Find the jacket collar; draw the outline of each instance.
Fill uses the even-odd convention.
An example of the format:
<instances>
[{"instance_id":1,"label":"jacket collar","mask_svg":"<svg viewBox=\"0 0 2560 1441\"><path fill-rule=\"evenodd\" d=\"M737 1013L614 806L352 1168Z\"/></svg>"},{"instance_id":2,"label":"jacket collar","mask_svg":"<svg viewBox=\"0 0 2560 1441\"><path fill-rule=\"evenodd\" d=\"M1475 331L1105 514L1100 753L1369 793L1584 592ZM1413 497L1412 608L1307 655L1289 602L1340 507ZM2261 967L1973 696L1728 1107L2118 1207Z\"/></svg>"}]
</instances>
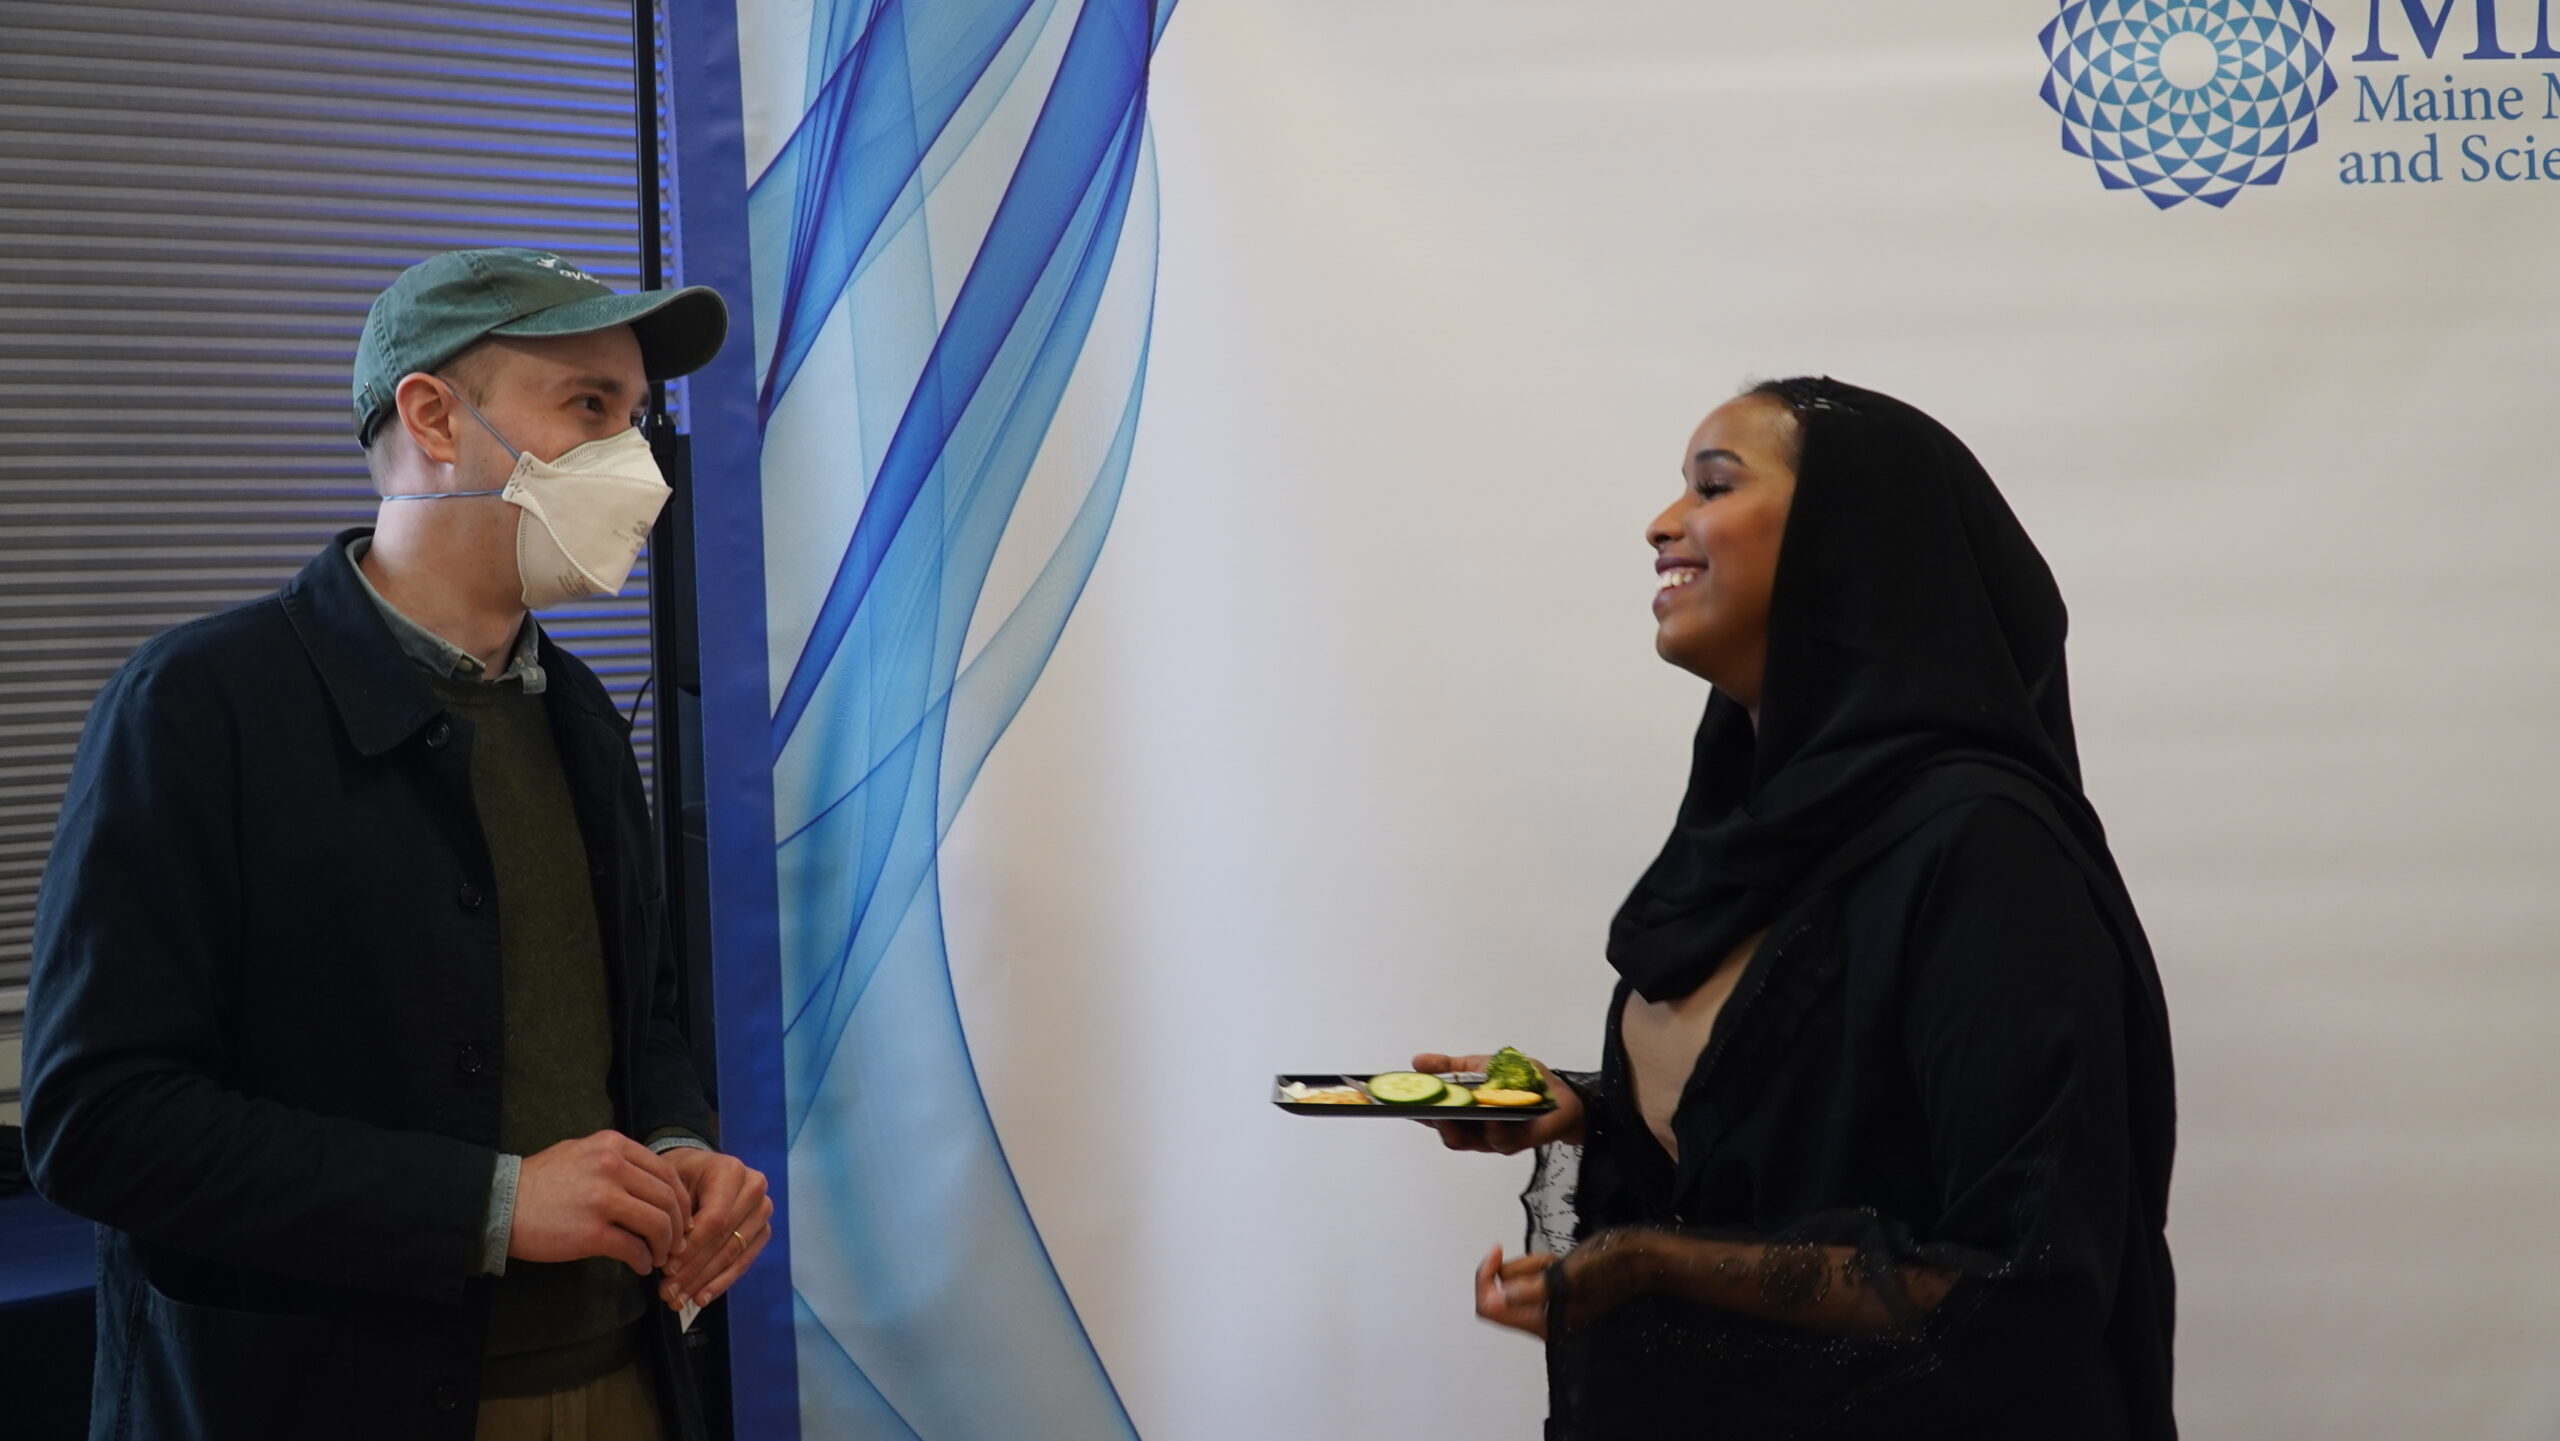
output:
<instances>
[{"instance_id":1,"label":"jacket collar","mask_svg":"<svg viewBox=\"0 0 2560 1441\"><path fill-rule=\"evenodd\" d=\"M479 659L400 613L379 591L361 569L371 542L369 538L349 543L347 550L355 576L405 654L433 676L480 680L488 674ZM541 626L528 617L511 649L507 669L497 678L521 680L526 695L542 694L547 678L537 661Z\"/></svg>"},{"instance_id":2,"label":"jacket collar","mask_svg":"<svg viewBox=\"0 0 2560 1441\"><path fill-rule=\"evenodd\" d=\"M372 534L369 526L342 531L281 592L280 603L319 673L357 752L368 757L381 755L400 745L426 725L441 709L419 668L407 657L370 598L345 551L352 540Z\"/></svg>"},{"instance_id":3,"label":"jacket collar","mask_svg":"<svg viewBox=\"0 0 2560 1441\"><path fill-rule=\"evenodd\" d=\"M372 532L360 526L338 534L281 593L281 604L319 672L358 753L370 757L387 753L420 731L442 708L419 667L401 647L346 553L349 543ZM539 662L549 680L549 693L617 744L626 738L632 726L585 668L567 663L567 655L537 626Z\"/></svg>"},{"instance_id":4,"label":"jacket collar","mask_svg":"<svg viewBox=\"0 0 2560 1441\"><path fill-rule=\"evenodd\" d=\"M538 629L537 662L547 677L547 695L577 712L587 721L603 728L616 743L626 740L633 727L630 719L625 717L603 686L583 665L570 664L568 656L547 633Z\"/></svg>"}]
</instances>

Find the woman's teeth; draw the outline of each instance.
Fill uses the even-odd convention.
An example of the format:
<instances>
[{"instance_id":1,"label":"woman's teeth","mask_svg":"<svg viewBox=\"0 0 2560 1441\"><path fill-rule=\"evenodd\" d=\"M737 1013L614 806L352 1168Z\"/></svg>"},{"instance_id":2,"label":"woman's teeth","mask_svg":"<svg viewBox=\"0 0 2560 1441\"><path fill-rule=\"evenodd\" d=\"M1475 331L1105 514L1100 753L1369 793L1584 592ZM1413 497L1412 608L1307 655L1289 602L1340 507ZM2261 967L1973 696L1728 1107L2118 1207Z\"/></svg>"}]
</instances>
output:
<instances>
[{"instance_id":1,"label":"woman's teeth","mask_svg":"<svg viewBox=\"0 0 2560 1441\"><path fill-rule=\"evenodd\" d=\"M1701 568L1680 567L1660 572L1658 576L1657 591L1669 590L1684 585L1697 578L1702 572Z\"/></svg>"}]
</instances>

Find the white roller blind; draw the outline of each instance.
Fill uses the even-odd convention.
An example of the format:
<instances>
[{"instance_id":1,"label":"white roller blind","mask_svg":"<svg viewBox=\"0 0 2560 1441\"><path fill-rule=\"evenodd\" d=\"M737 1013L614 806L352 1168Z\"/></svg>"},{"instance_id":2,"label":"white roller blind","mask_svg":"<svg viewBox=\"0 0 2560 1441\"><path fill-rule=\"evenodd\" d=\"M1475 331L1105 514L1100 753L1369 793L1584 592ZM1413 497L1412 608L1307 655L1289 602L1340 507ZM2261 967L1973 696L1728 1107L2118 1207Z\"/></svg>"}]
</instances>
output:
<instances>
[{"instance_id":1,"label":"white roller blind","mask_svg":"<svg viewBox=\"0 0 2560 1441\"><path fill-rule=\"evenodd\" d=\"M92 696L133 647L164 628L268 593L302 567L334 531L370 518L374 501L350 430L348 369L366 305L400 268L435 250L502 243L556 248L623 290L639 279L629 5L616 3L23 3L0 0L0 1032L14 1028L23 993L34 900L76 740ZM645 568L621 599L543 618L629 707L649 667ZM645 709L636 739L646 764L650 737Z\"/></svg>"}]
</instances>

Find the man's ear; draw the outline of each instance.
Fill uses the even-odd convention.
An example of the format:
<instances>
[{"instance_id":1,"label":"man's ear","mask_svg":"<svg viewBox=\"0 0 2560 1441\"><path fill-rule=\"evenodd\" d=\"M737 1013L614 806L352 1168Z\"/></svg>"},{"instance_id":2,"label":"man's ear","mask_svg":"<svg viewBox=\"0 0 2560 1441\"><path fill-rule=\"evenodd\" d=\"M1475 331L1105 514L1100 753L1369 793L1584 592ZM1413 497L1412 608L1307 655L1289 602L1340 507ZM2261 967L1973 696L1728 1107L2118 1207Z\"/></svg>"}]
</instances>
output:
<instances>
[{"instance_id":1,"label":"man's ear","mask_svg":"<svg viewBox=\"0 0 2560 1441\"><path fill-rule=\"evenodd\" d=\"M401 379L394 391L397 416L418 452L433 464L454 465L458 452L458 425L464 419L444 383L422 372L412 372Z\"/></svg>"}]
</instances>

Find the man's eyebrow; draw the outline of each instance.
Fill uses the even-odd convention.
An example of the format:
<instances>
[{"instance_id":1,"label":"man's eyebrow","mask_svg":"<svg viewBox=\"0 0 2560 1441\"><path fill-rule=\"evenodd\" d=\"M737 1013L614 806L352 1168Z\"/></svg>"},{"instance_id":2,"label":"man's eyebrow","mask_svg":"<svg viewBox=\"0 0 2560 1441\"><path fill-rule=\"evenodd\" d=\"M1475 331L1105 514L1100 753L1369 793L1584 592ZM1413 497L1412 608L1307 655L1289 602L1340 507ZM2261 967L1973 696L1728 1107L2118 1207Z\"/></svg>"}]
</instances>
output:
<instances>
[{"instance_id":1,"label":"man's eyebrow","mask_svg":"<svg viewBox=\"0 0 2560 1441\"><path fill-rule=\"evenodd\" d=\"M601 374L589 374L575 377L568 382L566 388L571 391L595 390L613 396L620 396L628 392L624 382L617 378Z\"/></svg>"}]
</instances>

